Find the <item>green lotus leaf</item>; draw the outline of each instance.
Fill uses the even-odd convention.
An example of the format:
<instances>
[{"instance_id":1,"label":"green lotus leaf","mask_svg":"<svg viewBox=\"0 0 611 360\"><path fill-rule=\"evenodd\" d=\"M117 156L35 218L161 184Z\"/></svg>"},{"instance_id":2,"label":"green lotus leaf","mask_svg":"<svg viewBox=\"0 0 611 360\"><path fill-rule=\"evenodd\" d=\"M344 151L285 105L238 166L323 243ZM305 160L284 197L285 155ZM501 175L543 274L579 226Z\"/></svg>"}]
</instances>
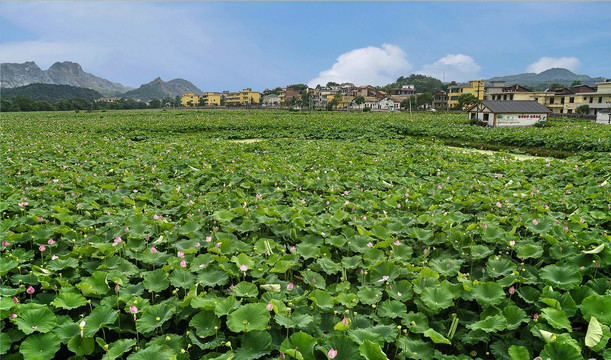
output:
<instances>
[{"instance_id":1,"label":"green lotus leaf","mask_svg":"<svg viewBox=\"0 0 611 360\"><path fill-rule=\"evenodd\" d=\"M435 343L451 344L450 340L449 340L441 334L436 331L433 329L429 328L422 334L425 336L429 338Z\"/></svg>"},{"instance_id":2,"label":"green lotus leaf","mask_svg":"<svg viewBox=\"0 0 611 360\"><path fill-rule=\"evenodd\" d=\"M190 272L186 270L180 269L176 269L170 274L169 279L170 282L173 286L178 287L185 289L191 288L195 283L196 279L194 275Z\"/></svg>"},{"instance_id":3,"label":"green lotus leaf","mask_svg":"<svg viewBox=\"0 0 611 360\"><path fill-rule=\"evenodd\" d=\"M118 340L110 344L107 352L103 356L102 360L114 360L120 357L125 353L131 350L136 343L136 339L121 339L123 340Z\"/></svg>"},{"instance_id":4,"label":"green lotus leaf","mask_svg":"<svg viewBox=\"0 0 611 360\"><path fill-rule=\"evenodd\" d=\"M585 345L592 348L599 344L603 336L603 330L601 325L595 317L591 315L590 319L585 338Z\"/></svg>"},{"instance_id":5,"label":"green lotus leaf","mask_svg":"<svg viewBox=\"0 0 611 360\"><path fill-rule=\"evenodd\" d=\"M198 337L194 332L190 332L189 337L190 343L197 346L201 349L204 350L217 348L224 345L226 339L225 335L221 332L217 333L215 336L209 337L202 339Z\"/></svg>"},{"instance_id":6,"label":"green lotus leaf","mask_svg":"<svg viewBox=\"0 0 611 360\"><path fill-rule=\"evenodd\" d=\"M32 303L20 306L17 311L17 317L15 321L19 329L27 335L37 331L42 333L46 333L54 329L57 323L57 319L54 313L45 306L36 304L30 304Z\"/></svg>"},{"instance_id":7,"label":"green lotus leaf","mask_svg":"<svg viewBox=\"0 0 611 360\"><path fill-rule=\"evenodd\" d=\"M522 286L517 289L517 293L521 299L522 298L525 302L532 304L536 302L539 298L541 294L540 291L532 287L528 286Z\"/></svg>"},{"instance_id":8,"label":"green lotus leaf","mask_svg":"<svg viewBox=\"0 0 611 360\"><path fill-rule=\"evenodd\" d=\"M358 295L352 293L348 293L342 292L333 299L339 304L346 307L347 308L352 308L358 305L359 301L359 299Z\"/></svg>"},{"instance_id":9,"label":"green lotus leaf","mask_svg":"<svg viewBox=\"0 0 611 360\"><path fill-rule=\"evenodd\" d=\"M442 257L431 260L428 265L434 270L443 275L448 276L455 276L460 270L463 260L459 259L455 259L441 258Z\"/></svg>"},{"instance_id":10,"label":"green lotus leaf","mask_svg":"<svg viewBox=\"0 0 611 360\"><path fill-rule=\"evenodd\" d=\"M518 329L523 322L528 322L528 317L525 311L514 305L510 305L503 309L503 314L507 322L507 328L510 330L514 330Z\"/></svg>"},{"instance_id":11,"label":"green lotus leaf","mask_svg":"<svg viewBox=\"0 0 611 360\"><path fill-rule=\"evenodd\" d=\"M234 214L227 210L220 210L215 212L214 211L213 218L216 220L220 222L229 222L234 219Z\"/></svg>"},{"instance_id":12,"label":"green lotus leaf","mask_svg":"<svg viewBox=\"0 0 611 360\"><path fill-rule=\"evenodd\" d=\"M136 327L139 332L145 334L151 332L160 327L167 321L172 317L175 311L175 307L169 304L163 303L148 307L143 313L141 317L137 319L136 323Z\"/></svg>"},{"instance_id":13,"label":"green lotus leaf","mask_svg":"<svg viewBox=\"0 0 611 360\"><path fill-rule=\"evenodd\" d=\"M311 360L315 360L314 351L314 347L316 346L317 342L315 338L303 332L299 332L292 334L289 338L284 340L280 346L279 351L284 353L296 359Z\"/></svg>"},{"instance_id":14,"label":"green lotus leaf","mask_svg":"<svg viewBox=\"0 0 611 360\"><path fill-rule=\"evenodd\" d=\"M219 269L212 268L208 268L200 273L197 277L198 282L205 286L212 287L226 285L229 279L227 272L223 270Z\"/></svg>"},{"instance_id":15,"label":"green lotus leaf","mask_svg":"<svg viewBox=\"0 0 611 360\"><path fill-rule=\"evenodd\" d=\"M489 275L494 278L503 277L508 275L512 273L517 270L517 266L514 262L507 258L501 257L495 256L497 257L491 257L488 261L486 265L486 270Z\"/></svg>"},{"instance_id":16,"label":"green lotus leaf","mask_svg":"<svg viewBox=\"0 0 611 360\"><path fill-rule=\"evenodd\" d=\"M81 337L80 334L75 336L68 342L67 346L69 350L73 352L78 356L88 355L92 354L95 346L94 339L87 337Z\"/></svg>"},{"instance_id":17,"label":"green lotus leaf","mask_svg":"<svg viewBox=\"0 0 611 360\"><path fill-rule=\"evenodd\" d=\"M147 346L157 345L170 348L176 352L180 352L180 350L185 348L186 342L184 335L179 335L170 333L166 333L152 338L147 344Z\"/></svg>"},{"instance_id":18,"label":"green lotus leaf","mask_svg":"<svg viewBox=\"0 0 611 360\"><path fill-rule=\"evenodd\" d=\"M356 328L348 331L348 336L354 341L360 345L366 340L368 340L377 343L384 343L384 337L381 333L376 332L371 328Z\"/></svg>"},{"instance_id":19,"label":"green lotus leaf","mask_svg":"<svg viewBox=\"0 0 611 360\"><path fill-rule=\"evenodd\" d=\"M611 325L611 295L599 295L591 295L587 297L582 301L581 306L581 311L585 320L589 322L591 317L595 317L601 323L607 325Z\"/></svg>"},{"instance_id":20,"label":"green lotus leaf","mask_svg":"<svg viewBox=\"0 0 611 360\"><path fill-rule=\"evenodd\" d=\"M582 276L576 266L569 266L547 265L539 273L540 277L546 284L558 289L569 290L578 287L582 282Z\"/></svg>"},{"instance_id":21,"label":"green lotus leaf","mask_svg":"<svg viewBox=\"0 0 611 360\"><path fill-rule=\"evenodd\" d=\"M524 242L526 243L520 243L516 248L516 255L518 258L522 258L526 259L530 258L534 258L536 259L541 257L543 253L543 247L535 244Z\"/></svg>"},{"instance_id":22,"label":"green lotus leaf","mask_svg":"<svg viewBox=\"0 0 611 360\"><path fill-rule=\"evenodd\" d=\"M357 294L361 303L369 305L374 304L380 301L382 297L382 291L376 288L370 287L364 287L359 290Z\"/></svg>"},{"instance_id":23,"label":"green lotus leaf","mask_svg":"<svg viewBox=\"0 0 611 360\"><path fill-rule=\"evenodd\" d=\"M254 303L241 306L236 310L228 315L227 320L227 327L233 332L245 332L257 330L266 330L270 317L270 313L266 308L266 304L260 303Z\"/></svg>"},{"instance_id":24,"label":"green lotus leaf","mask_svg":"<svg viewBox=\"0 0 611 360\"><path fill-rule=\"evenodd\" d=\"M351 360L360 358L360 354L358 345L347 336L343 335L330 336L326 341L327 348L333 348L337 351L337 355L334 360Z\"/></svg>"},{"instance_id":25,"label":"green lotus leaf","mask_svg":"<svg viewBox=\"0 0 611 360\"><path fill-rule=\"evenodd\" d=\"M484 283L479 283L473 286L471 293L472 295L479 304L485 307L499 304L505 300L506 296L502 286L496 283L492 282L486 282Z\"/></svg>"},{"instance_id":26,"label":"green lotus leaf","mask_svg":"<svg viewBox=\"0 0 611 360\"><path fill-rule=\"evenodd\" d=\"M401 271L399 267L390 261L382 261L372 269L371 273L371 277L372 281L374 281L379 284L383 284L387 282L391 282L395 279L401 275Z\"/></svg>"},{"instance_id":27,"label":"green lotus leaf","mask_svg":"<svg viewBox=\"0 0 611 360\"><path fill-rule=\"evenodd\" d=\"M88 337L93 337L99 329L103 327L104 325L113 324L116 320L118 316L118 312L107 306L96 306L91 314L83 319L85 322L84 331L84 335Z\"/></svg>"},{"instance_id":28,"label":"green lotus leaf","mask_svg":"<svg viewBox=\"0 0 611 360\"><path fill-rule=\"evenodd\" d=\"M324 290L328 287L325 280L323 276L315 272L308 269L308 270L302 272L302 277L303 275L304 282L314 287L319 289Z\"/></svg>"},{"instance_id":29,"label":"green lotus leaf","mask_svg":"<svg viewBox=\"0 0 611 360\"><path fill-rule=\"evenodd\" d=\"M60 348L61 344L57 336L51 333L47 333L45 334L37 334L28 336L20 345L19 350L25 360L49 360L54 358L56 353Z\"/></svg>"},{"instance_id":30,"label":"green lotus leaf","mask_svg":"<svg viewBox=\"0 0 611 360\"><path fill-rule=\"evenodd\" d=\"M275 322L282 326L286 328L293 328L298 327L302 329L306 328L314 321L314 317L310 315L306 314L300 314L296 313L290 316L279 314L275 315L274 318Z\"/></svg>"},{"instance_id":31,"label":"green lotus leaf","mask_svg":"<svg viewBox=\"0 0 611 360\"><path fill-rule=\"evenodd\" d=\"M129 355L126 360L166 360L171 359L172 356L175 355L174 351L167 347L163 347L159 345L152 345Z\"/></svg>"},{"instance_id":32,"label":"green lotus leaf","mask_svg":"<svg viewBox=\"0 0 611 360\"><path fill-rule=\"evenodd\" d=\"M609 327L605 325L601 325L602 332L602 336L598 344L590 348L594 351L599 352L601 352L600 351L608 348L608 343L611 338L611 331Z\"/></svg>"},{"instance_id":33,"label":"green lotus leaf","mask_svg":"<svg viewBox=\"0 0 611 360\"><path fill-rule=\"evenodd\" d=\"M387 294L392 298L399 301L405 302L413 297L413 293L412 284L407 280L401 280L393 282L390 287L386 289Z\"/></svg>"},{"instance_id":34,"label":"green lotus leaf","mask_svg":"<svg viewBox=\"0 0 611 360\"><path fill-rule=\"evenodd\" d=\"M190 320L189 325L194 328L197 336L204 337L210 336L216 334L221 325L220 319L211 311L202 311L197 314Z\"/></svg>"},{"instance_id":35,"label":"green lotus leaf","mask_svg":"<svg viewBox=\"0 0 611 360\"><path fill-rule=\"evenodd\" d=\"M232 292L234 296L239 297L257 297L258 295L258 290L257 286L249 282L245 282L243 281L234 286L234 288Z\"/></svg>"},{"instance_id":36,"label":"green lotus leaf","mask_svg":"<svg viewBox=\"0 0 611 360\"><path fill-rule=\"evenodd\" d=\"M434 349L430 342L425 342L421 340L413 339L408 339L407 337L403 337L397 341L397 346L403 350L405 355L410 359L421 360L434 360Z\"/></svg>"},{"instance_id":37,"label":"green lotus leaf","mask_svg":"<svg viewBox=\"0 0 611 360\"><path fill-rule=\"evenodd\" d=\"M62 343L66 343L75 336L80 334L80 329L79 324L75 323L70 320L68 320L56 327L53 331L54 334L57 335Z\"/></svg>"},{"instance_id":38,"label":"green lotus leaf","mask_svg":"<svg viewBox=\"0 0 611 360\"><path fill-rule=\"evenodd\" d=\"M511 345L508 350L508 353L512 360L530 360L531 356L528 350L525 346L513 345Z\"/></svg>"},{"instance_id":39,"label":"green lotus leaf","mask_svg":"<svg viewBox=\"0 0 611 360\"><path fill-rule=\"evenodd\" d=\"M69 310L83 306L87 304L87 299L80 294L76 293L66 293L62 292L50 303L56 307Z\"/></svg>"},{"instance_id":40,"label":"green lotus leaf","mask_svg":"<svg viewBox=\"0 0 611 360\"><path fill-rule=\"evenodd\" d=\"M550 325L557 329L567 329L570 333L572 330L571 324L564 311L551 308L544 308L541 312L541 317L547 320Z\"/></svg>"},{"instance_id":41,"label":"green lotus leaf","mask_svg":"<svg viewBox=\"0 0 611 360\"><path fill-rule=\"evenodd\" d=\"M373 343L369 340L365 340L359 347L360 354L367 360L388 360L388 358L381 349L379 344Z\"/></svg>"},{"instance_id":42,"label":"green lotus leaf","mask_svg":"<svg viewBox=\"0 0 611 360\"><path fill-rule=\"evenodd\" d=\"M166 271L162 269L156 269L158 270L149 271L144 273L143 284L146 289L153 292L160 292L164 290L168 287L170 283L166 274Z\"/></svg>"},{"instance_id":43,"label":"green lotus leaf","mask_svg":"<svg viewBox=\"0 0 611 360\"><path fill-rule=\"evenodd\" d=\"M83 279L80 283L76 285L85 297L104 295L109 291L109 287L107 279L108 273L100 271L96 271L89 277Z\"/></svg>"},{"instance_id":44,"label":"green lotus leaf","mask_svg":"<svg viewBox=\"0 0 611 360\"><path fill-rule=\"evenodd\" d=\"M363 265L362 264L361 262L362 258L361 256L355 255L356 256L347 257L343 257L341 261L341 265L346 269L355 269Z\"/></svg>"},{"instance_id":45,"label":"green lotus leaf","mask_svg":"<svg viewBox=\"0 0 611 360\"><path fill-rule=\"evenodd\" d=\"M499 331L504 330L507 326L507 322L504 316L500 315L496 315L494 316L490 316L482 320L466 325L467 329L478 330L482 330L487 333Z\"/></svg>"},{"instance_id":46,"label":"green lotus leaf","mask_svg":"<svg viewBox=\"0 0 611 360\"><path fill-rule=\"evenodd\" d=\"M476 245L471 248L471 255L474 259L478 260L479 259L483 259L489 257L492 253L492 252L487 246L483 245Z\"/></svg>"},{"instance_id":47,"label":"green lotus leaf","mask_svg":"<svg viewBox=\"0 0 611 360\"><path fill-rule=\"evenodd\" d=\"M423 333L429 328L428 319L425 314L419 312L415 313L413 311L403 316L401 323L411 332L416 333Z\"/></svg>"},{"instance_id":48,"label":"green lotus leaf","mask_svg":"<svg viewBox=\"0 0 611 360\"><path fill-rule=\"evenodd\" d=\"M582 253L587 254L597 254L604 250L605 246L606 246L605 243L603 243L596 247L589 250L586 250L582 251Z\"/></svg>"},{"instance_id":49,"label":"green lotus leaf","mask_svg":"<svg viewBox=\"0 0 611 360\"><path fill-rule=\"evenodd\" d=\"M190 234L197 231L201 228L201 225L195 222L191 221L189 221L179 229L179 233L183 235L184 235ZM227 220L230 221L231 219Z\"/></svg>"},{"instance_id":50,"label":"green lotus leaf","mask_svg":"<svg viewBox=\"0 0 611 360\"><path fill-rule=\"evenodd\" d=\"M334 274L341 271L342 267L341 263L337 263L326 257L320 257L316 262L317 265L327 274Z\"/></svg>"},{"instance_id":51,"label":"green lotus leaf","mask_svg":"<svg viewBox=\"0 0 611 360\"><path fill-rule=\"evenodd\" d=\"M229 296L231 297L222 298L217 301L214 307L214 311L215 315L219 316L228 315L232 310L237 309L240 304L233 296Z\"/></svg>"},{"instance_id":52,"label":"green lotus leaf","mask_svg":"<svg viewBox=\"0 0 611 360\"><path fill-rule=\"evenodd\" d=\"M50 261L47 266L48 269L54 271L59 271L68 268L78 268L79 264L78 260L74 258L70 258L64 259L59 258L54 260Z\"/></svg>"},{"instance_id":53,"label":"green lotus leaf","mask_svg":"<svg viewBox=\"0 0 611 360\"><path fill-rule=\"evenodd\" d=\"M272 350L272 337L267 331L252 331L247 333L246 333L240 337L240 348L236 349L234 360L253 360L269 354Z\"/></svg>"},{"instance_id":54,"label":"green lotus leaf","mask_svg":"<svg viewBox=\"0 0 611 360\"><path fill-rule=\"evenodd\" d=\"M423 302L431 311L436 312L443 309L447 308L453 305L453 300L452 294L449 290L444 287L438 287L434 288L425 288L422 292L420 298Z\"/></svg>"},{"instance_id":55,"label":"green lotus leaf","mask_svg":"<svg viewBox=\"0 0 611 360\"><path fill-rule=\"evenodd\" d=\"M326 310L332 309L334 304L333 299L326 291L318 290L319 289L312 291L308 297L315 305L321 309Z\"/></svg>"},{"instance_id":56,"label":"green lotus leaf","mask_svg":"<svg viewBox=\"0 0 611 360\"><path fill-rule=\"evenodd\" d=\"M568 344L556 341L547 343L539 356L544 359L561 360L579 360L583 359L579 350L572 346Z\"/></svg>"},{"instance_id":57,"label":"green lotus leaf","mask_svg":"<svg viewBox=\"0 0 611 360\"><path fill-rule=\"evenodd\" d=\"M379 305L378 311L377 315L381 317L392 318L402 317L402 316L406 315L406 308L405 304L399 301L391 300L387 300Z\"/></svg>"}]
</instances>

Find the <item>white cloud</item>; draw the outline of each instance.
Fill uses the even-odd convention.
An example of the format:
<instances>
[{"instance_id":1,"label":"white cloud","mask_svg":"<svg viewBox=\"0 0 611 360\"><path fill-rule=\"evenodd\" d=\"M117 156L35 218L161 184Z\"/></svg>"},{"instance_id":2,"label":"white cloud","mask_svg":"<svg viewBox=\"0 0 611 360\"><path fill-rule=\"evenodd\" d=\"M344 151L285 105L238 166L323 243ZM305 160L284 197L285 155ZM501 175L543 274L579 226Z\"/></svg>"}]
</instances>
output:
<instances>
[{"instance_id":1,"label":"white cloud","mask_svg":"<svg viewBox=\"0 0 611 360\"><path fill-rule=\"evenodd\" d=\"M384 85L392 82L399 76L410 70L412 66L407 60L405 52L395 45L387 44L383 44L381 48L372 46L356 49L343 54L339 56L331 68L320 72L318 77L308 82L309 87L314 87L319 84L324 85L331 81L339 83L350 82L359 85Z\"/></svg>"},{"instance_id":2,"label":"white cloud","mask_svg":"<svg viewBox=\"0 0 611 360\"><path fill-rule=\"evenodd\" d=\"M531 64L527 68L527 72L539 73L552 68L565 68L569 70L574 71L578 69L581 64L579 59L575 57L562 57L558 58L548 57L541 57L539 60Z\"/></svg>"},{"instance_id":3,"label":"white cloud","mask_svg":"<svg viewBox=\"0 0 611 360\"><path fill-rule=\"evenodd\" d=\"M474 60L472 57L462 54L449 54L431 64L422 65L422 69L416 73L427 75L441 80L445 80L446 82L455 81L459 82L479 79L479 72L481 68Z\"/></svg>"}]
</instances>

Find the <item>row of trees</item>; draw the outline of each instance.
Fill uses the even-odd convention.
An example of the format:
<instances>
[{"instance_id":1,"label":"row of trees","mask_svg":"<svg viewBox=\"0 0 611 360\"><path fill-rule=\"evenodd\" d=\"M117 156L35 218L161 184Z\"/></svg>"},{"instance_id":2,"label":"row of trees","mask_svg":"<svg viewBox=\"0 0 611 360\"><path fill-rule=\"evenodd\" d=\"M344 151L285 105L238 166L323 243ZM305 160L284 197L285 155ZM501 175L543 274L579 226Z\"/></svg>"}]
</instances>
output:
<instances>
[{"instance_id":1,"label":"row of trees","mask_svg":"<svg viewBox=\"0 0 611 360\"><path fill-rule=\"evenodd\" d=\"M36 101L24 96L15 96L13 99L1 98L0 111L5 112L36 111L60 111L83 110L116 110L139 109L150 109L168 107L176 107L180 106L180 95L174 98L168 97L162 100L154 99L147 103L133 99L117 99L113 101L94 100L78 98L63 100L55 103L51 103L47 101Z\"/></svg>"}]
</instances>

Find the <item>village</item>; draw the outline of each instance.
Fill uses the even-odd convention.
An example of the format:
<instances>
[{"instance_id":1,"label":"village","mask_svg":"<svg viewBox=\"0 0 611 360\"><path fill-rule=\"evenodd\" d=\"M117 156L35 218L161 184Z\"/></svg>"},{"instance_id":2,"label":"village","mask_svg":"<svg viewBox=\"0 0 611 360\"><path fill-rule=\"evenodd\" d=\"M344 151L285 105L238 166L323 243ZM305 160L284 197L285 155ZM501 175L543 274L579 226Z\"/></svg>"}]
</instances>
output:
<instances>
[{"instance_id":1,"label":"village","mask_svg":"<svg viewBox=\"0 0 611 360\"><path fill-rule=\"evenodd\" d=\"M449 86L447 91L438 91L432 94L419 92L414 85L405 85L399 88L380 90L370 85L356 86L352 83L330 84L314 88L290 86L280 88L272 93L268 89L262 93L246 88L239 92L206 92L202 94L186 93L181 96L181 105L185 107L239 107L244 106L266 108L284 108L312 110L324 109L331 110L356 110L388 112L406 110L445 111L449 110L470 111L469 119L486 123L490 126L528 126L546 120L548 114L559 116L570 116L575 113L594 119L600 123L609 123L611 111L611 78L592 86L578 84L571 87L561 87L549 88L544 91L532 91L524 86L497 81L474 80L467 83ZM493 114L504 114L500 118Z\"/></svg>"}]
</instances>

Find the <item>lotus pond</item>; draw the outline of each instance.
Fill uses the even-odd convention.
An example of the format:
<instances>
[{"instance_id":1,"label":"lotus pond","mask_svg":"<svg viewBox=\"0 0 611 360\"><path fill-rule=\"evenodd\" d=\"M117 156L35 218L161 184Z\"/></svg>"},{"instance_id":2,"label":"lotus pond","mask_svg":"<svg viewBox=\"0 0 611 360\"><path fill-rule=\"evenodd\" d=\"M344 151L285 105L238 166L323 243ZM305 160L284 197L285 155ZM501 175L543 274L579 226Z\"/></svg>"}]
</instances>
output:
<instances>
[{"instance_id":1,"label":"lotus pond","mask_svg":"<svg viewBox=\"0 0 611 360\"><path fill-rule=\"evenodd\" d=\"M411 123L405 114L362 114L217 111L144 111L96 113L26 113L3 115L1 139L0 355L5 359L306 359L535 359L611 359L611 183L611 133L605 126L579 122L553 121L547 129L490 129L470 127L459 115L420 114ZM575 151L579 155L565 159L536 158L518 161L509 153L486 155L449 149L415 133L434 129L467 137L483 134L491 140ZM233 142L225 139L255 139L259 141Z\"/></svg>"}]
</instances>

